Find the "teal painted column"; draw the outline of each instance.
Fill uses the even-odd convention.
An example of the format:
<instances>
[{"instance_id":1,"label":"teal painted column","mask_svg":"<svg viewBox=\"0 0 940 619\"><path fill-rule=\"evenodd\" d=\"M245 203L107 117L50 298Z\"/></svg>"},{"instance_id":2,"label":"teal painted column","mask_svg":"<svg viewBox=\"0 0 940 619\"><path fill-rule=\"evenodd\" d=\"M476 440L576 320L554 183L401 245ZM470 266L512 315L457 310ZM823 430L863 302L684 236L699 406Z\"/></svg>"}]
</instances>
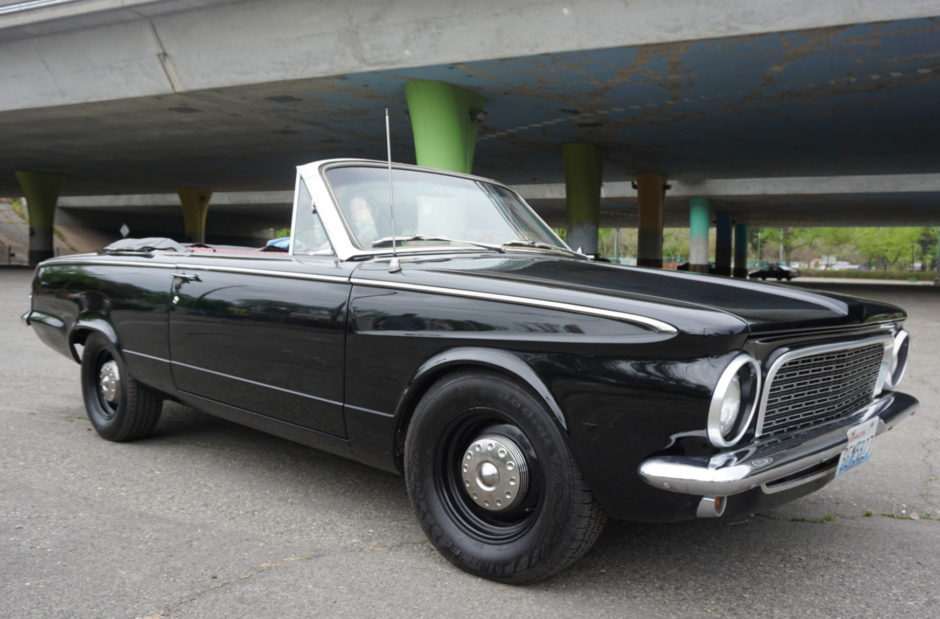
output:
<instances>
[{"instance_id":1,"label":"teal painted column","mask_svg":"<svg viewBox=\"0 0 940 619\"><path fill-rule=\"evenodd\" d=\"M644 173L636 175L636 183L638 206L638 241L637 266L662 268L664 214L666 183L666 176L654 173Z\"/></svg>"},{"instance_id":2,"label":"teal painted column","mask_svg":"<svg viewBox=\"0 0 940 619\"><path fill-rule=\"evenodd\" d=\"M708 273L708 239L710 223L710 204L707 198L692 198L689 205L690 213L690 244L689 271Z\"/></svg>"},{"instance_id":3,"label":"teal painted column","mask_svg":"<svg viewBox=\"0 0 940 619\"><path fill-rule=\"evenodd\" d=\"M732 241L732 219L730 213L717 213L716 218L716 273L722 275L731 276Z\"/></svg>"},{"instance_id":4,"label":"teal painted column","mask_svg":"<svg viewBox=\"0 0 940 619\"><path fill-rule=\"evenodd\" d=\"M603 153L601 149L591 144L579 143L571 143L562 145L565 173L567 232L566 242L574 250L580 249L586 254L598 254L598 233L603 161Z\"/></svg>"},{"instance_id":5,"label":"teal painted column","mask_svg":"<svg viewBox=\"0 0 940 619\"><path fill-rule=\"evenodd\" d=\"M737 278L747 278L748 270L747 266L748 248L748 230L746 224L740 223L734 225L734 257L733 276Z\"/></svg>"},{"instance_id":6,"label":"teal painted column","mask_svg":"<svg viewBox=\"0 0 940 619\"><path fill-rule=\"evenodd\" d=\"M405 91L414 137L417 165L465 173L471 172L478 127L478 119L483 113L484 98L448 83L431 81L413 81L405 84Z\"/></svg>"},{"instance_id":7,"label":"teal painted column","mask_svg":"<svg viewBox=\"0 0 940 619\"><path fill-rule=\"evenodd\" d=\"M15 171L16 176L27 202L29 225L29 265L34 266L43 260L54 256L53 237L54 214L63 179L63 174L20 171Z\"/></svg>"}]
</instances>

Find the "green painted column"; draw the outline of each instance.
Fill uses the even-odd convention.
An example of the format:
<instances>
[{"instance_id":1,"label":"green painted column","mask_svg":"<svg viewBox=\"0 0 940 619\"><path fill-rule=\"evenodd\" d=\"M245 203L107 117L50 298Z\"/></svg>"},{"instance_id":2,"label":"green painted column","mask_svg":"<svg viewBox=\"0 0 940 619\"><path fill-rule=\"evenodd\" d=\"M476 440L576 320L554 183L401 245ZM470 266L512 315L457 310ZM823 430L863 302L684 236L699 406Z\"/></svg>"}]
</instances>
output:
<instances>
[{"instance_id":1,"label":"green painted column","mask_svg":"<svg viewBox=\"0 0 940 619\"><path fill-rule=\"evenodd\" d=\"M689 205L690 213L690 244L689 271L708 273L708 239L710 223L710 204L708 198L692 198Z\"/></svg>"},{"instance_id":2,"label":"green painted column","mask_svg":"<svg viewBox=\"0 0 940 619\"><path fill-rule=\"evenodd\" d=\"M27 202L29 225L29 265L34 266L43 260L54 256L53 237L54 214L64 176L60 174L22 171L15 171L16 176Z\"/></svg>"},{"instance_id":3,"label":"green painted column","mask_svg":"<svg viewBox=\"0 0 940 619\"><path fill-rule=\"evenodd\" d=\"M747 225L742 223L734 224L734 255L733 276L736 278L747 278L748 270L747 266L748 248L748 232Z\"/></svg>"},{"instance_id":4,"label":"green painted column","mask_svg":"<svg viewBox=\"0 0 940 619\"><path fill-rule=\"evenodd\" d=\"M598 233L602 175L603 169L603 153L601 149L592 144L578 143L571 143L562 145L565 173L567 232L566 242L573 249L581 249L583 253L596 255L598 251Z\"/></svg>"},{"instance_id":5,"label":"green painted column","mask_svg":"<svg viewBox=\"0 0 940 619\"><path fill-rule=\"evenodd\" d=\"M448 83L432 81L413 81L405 84L405 92L414 136L417 165L465 173L471 172L478 127L478 117L483 114L484 98Z\"/></svg>"},{"instance_id":6,"label":"green painted column","mask_svg":"<svg viewBox=\"0 0 940 619\"><path fill-rule=\"evenodd\" d=\"M638 202L638 248L637 265L641 266L662 268L663 235L663 216L666 186L666 177L662 175L653 173L636 175L636 183Z\"/></svg>"},{"instance_id":7,"label":"green painted column","mask_svg":"<svg viewBox=\"0 0 940 619\"><path fill-rule=\"evenodd\" d=\"M717 213L716 218L716 273L722 275L731 276L732 243L732 219L730 213Z\"/></svg>"},{"instance_id":8,"label":"green painted column","mask_svg":"<svg viewBox=\"0 0 940 619\"><path fill-rule=\"evenodd\" d=\"M208 207L213 192L207 190L187 188L179 188L178 193L183 210L184 228L184 242L191 243L205 243L205 232Z\"/></svg>"}]
</instances>

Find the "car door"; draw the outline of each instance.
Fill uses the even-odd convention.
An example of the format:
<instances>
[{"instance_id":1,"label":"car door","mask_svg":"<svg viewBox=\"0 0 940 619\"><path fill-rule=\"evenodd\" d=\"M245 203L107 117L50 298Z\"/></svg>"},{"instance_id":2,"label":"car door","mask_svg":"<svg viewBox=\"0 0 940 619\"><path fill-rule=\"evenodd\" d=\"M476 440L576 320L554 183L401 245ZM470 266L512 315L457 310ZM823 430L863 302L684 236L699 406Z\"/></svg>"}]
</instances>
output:
<instances>
[{"instance_id":1,"label":"car door","mask_svg":"<svg viewBox=\"0 0 940 619\"><path fill-rule=\"evenodd\" d=\"M169 325L171 368L177 390L339 437L346 437L342 406L346 310L349 293L348 270L331 256L305 258L302 262L286 257L279 259L241 259L229 257L192 257L189 262L180 262L173 275Z\"/></svg>"}]
</instances>

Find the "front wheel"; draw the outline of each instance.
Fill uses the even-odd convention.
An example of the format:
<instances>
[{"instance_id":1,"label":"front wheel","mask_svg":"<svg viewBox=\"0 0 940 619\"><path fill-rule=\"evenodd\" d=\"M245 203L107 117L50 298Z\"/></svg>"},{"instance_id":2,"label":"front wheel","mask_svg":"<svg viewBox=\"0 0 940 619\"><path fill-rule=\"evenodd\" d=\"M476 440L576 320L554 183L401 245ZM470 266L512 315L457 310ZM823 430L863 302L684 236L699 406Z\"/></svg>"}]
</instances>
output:
<instances>
[{"instance_id":1,"label":"front wheel","mask_svg":"<svg viewBox=\"0 0 940 619\"><path fill-rule=\"evenodd\" d=\"M81 381L84 402L87 414L94 428L101 437L113 441L126 441L144 437L152 433L159 420L162 407L162 398L155 392L136 381L129 373L123 361L110 341L100 334L92 334L85 340L81 366Z\"/></svg>"},{"instance_id":2,"label":"front wheel","mask_svg":"<svg viewBox=\"0 0 940 619\"><path fill-rule=\"evenodd\" d=\"M405 473L408 490L420 524L433 545L452 563L470 573L501 582L522 583L544 579L573 563L593 545L606 523L606 516L584 483L561 432L544 405L528 390L500 375L481 372L461 372L444 377L429 390L416 409L405 443Z\"/></svg>"}]
</instances>

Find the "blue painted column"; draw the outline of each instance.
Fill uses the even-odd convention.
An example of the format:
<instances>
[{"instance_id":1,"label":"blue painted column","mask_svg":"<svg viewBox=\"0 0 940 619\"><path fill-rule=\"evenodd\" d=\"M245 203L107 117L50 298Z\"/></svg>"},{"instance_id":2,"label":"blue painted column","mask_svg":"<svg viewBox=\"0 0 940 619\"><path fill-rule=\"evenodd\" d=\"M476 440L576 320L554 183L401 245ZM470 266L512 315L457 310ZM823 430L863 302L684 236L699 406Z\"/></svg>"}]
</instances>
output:
<instances>
[{"instance_id":1,"label":"blue painted column","mask_svg":"<svg viewBox=\"0 0 940 619\"><path fill-rule=\"evenodd\" d=\"M716 213L716 274L730 276L732 271L731 267L732 249L732 219L730 213Z\"/></svg>"},{"instance_id":2,"label":"blue painted column","mask_svg":"<svg viewBox=\"0 0 940 619\"><path fill-rule=\"evenodd\" d=\"M53 237L54 214L64 176L60 174L23 171L16 171L15 174L26 199L29 223L29 244L28 257L30 266L34 266L44 260L54 256Z\"/></svg>"},{"instance_id":3,"label":"blue painted column","mask_svg":"<svg viewBox=\"0 0 940 619\"><path fill-rule=\"evenodd\" d=\"M710 224L710 207L709 200L705 198L691 198L690 203L690 244L689 271L708 273L708 236Z\"/></svg>"},{"instance_id":4,"label":"blue painted column","mask_svg":"<svg viewBox=\"0 0 940 619\"><path fill-rule=\"evenodd\" d=\"M579 143L571 143L562 145L565 173L567 229L566 243L573 249L581 249L583 253L596 255L598 251L598 233L603 161L603 153L599 148L591 144Z\"/></svg>"},{"instance_id":5,"label":"blue painted column","mask_svg":"<svg viewBox=\"0 0 940 619\"><path fill-rule=\"evenodd\" d=\"M748 248L748 229L746 224L740 223L734 225L734 257L733 276L737 278L747 278L748 270L747 266Z\"/></svg>"}]
</instances>

